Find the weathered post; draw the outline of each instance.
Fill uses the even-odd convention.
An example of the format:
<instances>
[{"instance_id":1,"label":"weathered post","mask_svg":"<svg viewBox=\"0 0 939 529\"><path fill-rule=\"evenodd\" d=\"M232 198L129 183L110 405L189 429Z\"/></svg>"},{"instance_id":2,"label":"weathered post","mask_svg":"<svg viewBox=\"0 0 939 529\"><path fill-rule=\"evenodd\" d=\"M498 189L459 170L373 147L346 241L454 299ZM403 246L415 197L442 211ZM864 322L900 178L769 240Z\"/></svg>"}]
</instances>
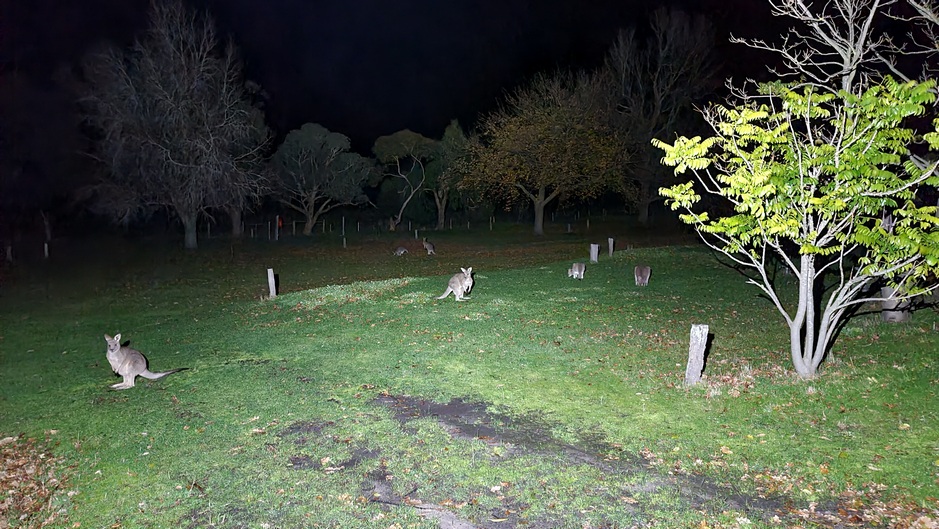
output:
<instances>
[{"instance_id":1,"label":"weathered post","mask_svg":"<svg viewBox=\"0 0 939 529\"><path fill-rule=\"evenodd\" d=\"M895 289L891 287L884 287L881 289L882 305L882 318L884 322L893 323L900 323L909 321L911 318L910 303L909 299L897 299Z\"/></svg>"},{"instance_id":2,"label":"weathered post","mask_svg":"<svg viewBox=\"0 0 939 529\"><path fill-rule=\"evenodd\" d=\"M614 249L614 238L610 237L609 239L608 237L608 251L609 257L613 257Z\"/></svg>"},{"instance_id":3,"label":"weathered post","mask_svg":"<svg viewBox=\"0 0 939 529\"><path fill-rule=\"evenodd\" d=\"M685 386L691 386L696 384L700 381L704 366L704 359L707 343L709 326L705 324L693 324L691 328L690 337L689 353L684 383Z\"/></svg>"},{"instance_id":4,"label":"weathered post","mask_svg":"<svg viewBox=\"0 0 939 529\"><path fill-rule=\"evenodd\" d=\"M276 297L277 293L275 274L274 273L273 268L268 268L267 271L268 280L269 288L269 297L272 299Z\"/></svg>"},{"instance_id":5,"label":"weathered post","mask_svg":"<svg viewBox=\"0 0 939 529\"><path fill-rule=\"evenodd\" d=\"M590 263L597 263L598 261L599 248L600 244L590 244Z\"/></svg>"}]
</instances>

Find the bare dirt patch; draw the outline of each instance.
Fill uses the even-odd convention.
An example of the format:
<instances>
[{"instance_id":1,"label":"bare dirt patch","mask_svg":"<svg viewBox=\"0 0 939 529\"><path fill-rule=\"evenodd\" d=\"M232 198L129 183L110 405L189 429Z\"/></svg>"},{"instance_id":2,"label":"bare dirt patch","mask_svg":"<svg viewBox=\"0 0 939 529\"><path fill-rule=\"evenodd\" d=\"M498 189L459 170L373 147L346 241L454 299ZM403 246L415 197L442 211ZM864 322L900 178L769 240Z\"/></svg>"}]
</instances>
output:
<instances>
[{"instance_id":1,"label":"bare dirt patch","mask_svg":"<svg viewBox=\"0 0 939 529\"><path fill-rule=\"evenodd\" d=\"M384 395L377 398L375 404L389 408L405 428L409 421L424 417L432 417L455 438L470 439L501 446L510 454L526 453L560 455L572 463L595 466L608 475L621 474L652 476L635 488L635 492L650 493L664 488L678 493L692 509L707 511L731 509L759 519L769 519L788 510L784 500L754 497L746 495L702 477L690 475L661 476L641 456L625 454L593 433L582 434L577 445L558 440L551 435L552 424L538 416L513 417L491 411L485 403L454 399L446 403L442 403L405 396ZM499 514L503 518L496 526L504 528L521 527L520 519L511 515L525 506L505 505ZM527 519L523 522L526 528L553 527L552 522ZM636 505L637 514L642 512L642 505ZM609 527L619 526L616 522L611 521ZM608 457L612 453L618 453L615 458Z\"/></svg>"},{"instance_id":2,"label":"bare dirt patch","mask_svg":"<svg viewBox=\"0 0 939 529\"><path fill-rule=\"evenodd\" d=\"M822 527L844 528L853 527L896 527L935 528L935 516L939 511L911 505L900 507L895 504L885 504L875 497L867 497L860 501L857 494L847 494L838 500L801 509L794 508L791 499L784 496L764 497L754 493L745 493L703 476L689 474L663 475L654 469L642 456L619 453L614 460L606 455L619 450L594 434L584 434L576 445L560 441L551 435L551 424L538 416L514 417L490 411L485 403L454 399L446 404L407 396L381 395L374 404L389 408L406 429L409 421L420 418L432 417L455 438L471 439L505 447L510 452L561 455L574 463L596 466L606 474L618 473L645 476L644 482L635 487L637 492L652 492L663 488L677 492L690 508L704 512L730 509L751 518L777 523L787 520L797 523L809 523ZM492 527L508 528L523 527L536 529L553 527L550 521L527 519L523 522L510 514ZM472 524L465 520L454 520L442 517L440 527L469 528L485 528L490 526ZM505 505L498 515L515 512L524 506ZM438 506L416 505L439 513L445 510ZM611 521L608 527L619 527L617 521ZM394 504L400 504L402 498L393 498ZM637 505L637 512L642 513L642 505ZM383 480L375 478L374 483L379 484Z\"/></svg>"}]
</instances>

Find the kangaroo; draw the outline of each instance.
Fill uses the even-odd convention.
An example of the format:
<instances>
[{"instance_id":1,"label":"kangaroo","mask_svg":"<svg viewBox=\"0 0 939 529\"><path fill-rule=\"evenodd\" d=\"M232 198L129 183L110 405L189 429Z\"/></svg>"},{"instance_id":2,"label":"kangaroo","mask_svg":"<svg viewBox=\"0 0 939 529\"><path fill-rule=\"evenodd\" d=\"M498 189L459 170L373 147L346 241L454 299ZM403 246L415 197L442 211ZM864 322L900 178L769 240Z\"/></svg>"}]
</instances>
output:
<instances>
[{"instance_id":1,"label":"kangaroo","mask_svg":"<svg viewBox=\"0 0 939 529\"><path fill-rule=\"evenodd\" d=\"M435 248L434 244L429 241L428 241L426 237L424 237L422 241L422 244L428 255L435 255Z\"/></svg>"},{"instance_id":2,"label":"kangaroo","mask_svg":"<svg viewBox=\"0 0 939 529\"><path fill-rule=\"evenodd\" d=\"M648 284L651 273L651 267L643 265L637 265L634 270L634 275L636 286L647 286Z\"/></svg>"},{"instance_id":3,"label":"kangaroo","mask_svg":"<svg viewBox=\"0 0 939 529\"><path fill-rule=\"evenodd\" d=\"M104 337L107 343L107 358L114 372L123 377L123 381L109 386L113 389L120 390L134 387L136 376L142 376L148 379L155 380L186 368L174 369L169 371L153 373L148 368L148 361L142 353L132 348L120 345L121 334L117 333L113 338L105 333Z\"/></svg>"},{"instance_id":4,"label":"kangaroo","mask_svg":"<svg viewBox=\"0 0 939 529\"><path fill-rule=\"evenodd\" d=\"M469 298L463 297L471 291L474 284L472 276L472 267L468 268L461 268L462 272L452 276L448 283L448 287L444 293L435 299L445 299L452 291L456 301L462 301Z\"/></svg>"},{"instance_id":5,"label":"kangaroo","mask_svg":"<svg viewBox=\"0 0 939 529\"><path fill-rule=\"evenodd\" d=\"M568 271L568 277L573 277L573 278L582 280L584 276L586 266L585 263L579 262L577 263L573 263L572 267Z\"/></svg>"},{"instance_id":6,"label":"kangaroo","mask_svg":"<svg viewBox=\"0 0 939 529\"><path fill-rule=\"evenodd\" d=\"M402 246L398 246L394 251L394 255L397 256L401 256L408 253L408 249Z\"/></svg>"}]
</instances>

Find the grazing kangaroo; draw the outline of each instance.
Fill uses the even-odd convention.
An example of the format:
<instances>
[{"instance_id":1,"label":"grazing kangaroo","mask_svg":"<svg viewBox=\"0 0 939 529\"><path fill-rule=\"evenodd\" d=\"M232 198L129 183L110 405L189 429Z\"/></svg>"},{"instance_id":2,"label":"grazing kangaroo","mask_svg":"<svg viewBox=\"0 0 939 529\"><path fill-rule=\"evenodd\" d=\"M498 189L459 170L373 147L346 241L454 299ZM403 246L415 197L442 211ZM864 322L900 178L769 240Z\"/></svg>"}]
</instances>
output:
<instances>
[{"instance_id":1,"label":"grazing kangaroo","mask_svg":"<svg viewBox=\"0 0 939 529\"><path fill-rule=\"evenodd\" d=\"M114 384L109 387L121 391L135 386L135 378L139 375L151 380L155 380L184 369L184 368L155 373L148 370L148 361L142 353L129 347L122 346L120 340L122 335L118 333L113 338L105 333L104 337L107 343L107 358L114 372L123 377L123 382Z\"/></svg>"},{"instance_id":2,"label":"grazing kangaroo","mask_svg":"<svg viewBox=\"0 0 939 529\"><path fill-rule=\"evenodd\" d=\"M456 301L462 301L469 298L463 297L471 291L474 284L472 276L472 267L468 268L461 268L462 272L456 274L449 280L447 289L443 294L435 299L445 299L452 291Z\"/></svg>"},{"instance_id":3,"label":"grazing kangaroo","mask_svg":"<svg viewBox=\"0 0 939 529\"><path fill-rule=\"evenodd\" d=\"M435 245L429 241L428 241L426 237L424 237L422 241L422 244L428 255L435 255Z\"/></svg>"},{"instance_id":4,"label":"grazing kangaroo","mask_svg":"<svg viewBox=\"0 0 939 529\"><path fill-rule=\"evenodd\" d=\"M580 262L576 263L573 263L572 267L568 271L568 277L572 277L576 279L583 279L586 267L585 263Z\"/></svg>"},{"instance_id":5,"label":"grazing kangaroo","mask_svg":"<svg viewBox=\"0 0 939 529\"><path fill-rule=\"evenodd\" d=\"M636 286L647 286L648 284L651 273L651 267L643 265L637 265L634 270L634 274L635 282Z\"/></svg>"},{"instance_id":6,"label":"grazing kangaroo","mask_svg":"<svg viewBox=\"0 0 939 529\"><path fill-rule=\"evenodd\" d=\"M394 251L394 255L397 256L401 256L408 253L408 249L402 246L398 246Z\"/></svg>"}]
</instances>

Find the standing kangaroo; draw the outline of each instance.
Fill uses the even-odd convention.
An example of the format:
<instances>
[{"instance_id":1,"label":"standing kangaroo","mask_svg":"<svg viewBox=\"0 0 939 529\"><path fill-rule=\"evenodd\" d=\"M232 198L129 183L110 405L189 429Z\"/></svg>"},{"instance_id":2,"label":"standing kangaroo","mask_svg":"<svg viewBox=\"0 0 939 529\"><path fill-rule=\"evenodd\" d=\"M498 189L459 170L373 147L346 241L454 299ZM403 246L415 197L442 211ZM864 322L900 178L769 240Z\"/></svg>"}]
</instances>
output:
<instances>
[{"instance_id":1,"label":"standing kangaroo","mask_svg":"<svg viewBox=\"0 0 939 529\"><path fill-rule=\"evenodd\" d=\"M435 250L435 246L432 242L428 241L426 237L424 237L422 241L422 244L428 255L436 255Z\"/></svg>"},{"instance_id":2,"label":"standing kangaroo","mask_svg":"<svg viewBox=\"0 0 939 529\"><path fill-rule=\"evenodd\" d=\"M142 353L132 348L120 345L121 334L117 333L113 338L105 333L104 337L107 343L107 358L114 372L123 377L123 382L114 384L109 387L116 390L121 390L134 387L135 380L138 375L148 379L155 380L184 369L184 368L155 373L148 370L148 361Z\"/></svg>"},{"instance_id":3,"label":"standing kangaroo","mask_svg":"<svg viewBox=\"0 0 939 529\"><path fill-rule=\"evenodd\" d=\"M463 297L472 290L474 283L472 276L472 267L468 268L461 268L462 272L456 274L449 280L447 289L443 294L435 299L444 299L452 292L456 301L462 301L469 298Z\"/></svg>"},{"instance_id":4,"label":"standing kangaroo","mask_svg":"<svg viewBox=\"0 0 939 529\"><path fill-rule=\"evenodd\" d=\"M636 286L647 286L648 284L651 273L651 267L643 265L637 265L634 270L634 275Z\"/></svg>"}]
</instances>

